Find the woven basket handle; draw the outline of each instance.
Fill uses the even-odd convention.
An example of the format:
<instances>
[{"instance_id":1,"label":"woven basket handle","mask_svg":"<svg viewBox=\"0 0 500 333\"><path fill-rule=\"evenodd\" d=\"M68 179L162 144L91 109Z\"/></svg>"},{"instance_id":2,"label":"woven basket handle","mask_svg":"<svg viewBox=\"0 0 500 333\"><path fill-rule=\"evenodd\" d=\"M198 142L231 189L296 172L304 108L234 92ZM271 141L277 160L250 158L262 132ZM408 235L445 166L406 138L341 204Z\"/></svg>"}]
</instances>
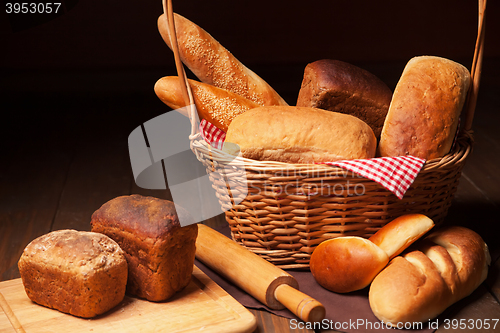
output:
<instances>
[{"instance_id":1,"label":"woven basket handle","mask_svg":"<svg viewBox=\"0 0 500 333\"><path fill-rule=\"evenodd\" d=\"M478 32L472 66L471 69L471 86L469 90L465 107L465 115L464 130L468 131L471 130L474 114L476 107L482 67L484 49L485 31L485 17L487 0L478 0Z\"/></svg>"},{"instance_id":2,"label":"woven basket handle","mask_svg":"<svg viewBox=\"0 0 500 333\"><path fill-rule=\"evenodd\" d=\"M465 108L465 115L464 130L468 131L471 129L476 106L480 81L484 50L485 30L485 17L487 0L478 0L478 31L471 70L471 86L468 92ZM188 113L191 123L191 132L190 139L195 137L200 132L196 123L196 111L194 99L191 90L180 56L177 38L175 28L174 17L171 0L162 0L164 13L167 20L167 29L171 43L177 71L180 81L183 97L186 105L188 105Z\"/></svg>"},{"instance_id":3,"label":"woven basket handle","mask_svg":"<svg viewBox=\"0 0 500 333\"><path fill-rule=\"evenodd\" d=\"M187 108L188 114L191 124L191 131L190 140L194 138L199 132L196 120L197 119L195 102L192 93L180 56L177 37L175 27L174 14L171 0L162 0L163 9L167 23L167 30L171 44L176 66L176 68L180 82L181 89L184 101Z\"/></svg>"}]
</instances>

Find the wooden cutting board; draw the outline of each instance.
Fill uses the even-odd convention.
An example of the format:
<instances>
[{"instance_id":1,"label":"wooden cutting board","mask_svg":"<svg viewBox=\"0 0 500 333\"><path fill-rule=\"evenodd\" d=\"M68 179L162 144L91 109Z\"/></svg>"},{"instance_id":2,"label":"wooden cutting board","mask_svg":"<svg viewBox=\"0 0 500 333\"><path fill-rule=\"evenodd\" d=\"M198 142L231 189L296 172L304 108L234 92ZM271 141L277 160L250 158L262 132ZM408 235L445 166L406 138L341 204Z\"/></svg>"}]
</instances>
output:
<instances>
[{"instance_id":1,"label":"wooden cutting board","mask_svg":"<svg viewBox=\"0 0 500 333\"><path fill-rule=\"evenodd\" d=\"M76 317L35 304L26 295L21 279L0 282L0 299L2 295L6 302L0 302L0 332L34 332L38 333L47 332L90 332L94 333L103 332L109 333L118 332L206 332L223 333L253 332L256 327L255 317L245 308L195 266L191 282L184 290L165 302L157 303L126 296L120 304L108 312L92 319L85 319ZM18 330L15 329L16 318L22 328Z\"/></svg>"}]
</instances>

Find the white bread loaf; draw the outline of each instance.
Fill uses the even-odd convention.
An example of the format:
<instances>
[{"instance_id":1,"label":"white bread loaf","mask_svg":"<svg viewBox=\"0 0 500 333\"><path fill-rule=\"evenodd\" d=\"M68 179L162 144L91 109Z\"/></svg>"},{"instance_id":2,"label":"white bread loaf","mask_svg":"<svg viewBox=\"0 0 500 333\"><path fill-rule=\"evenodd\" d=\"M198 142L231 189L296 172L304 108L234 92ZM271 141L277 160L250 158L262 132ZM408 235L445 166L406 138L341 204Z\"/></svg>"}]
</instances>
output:
<instances>
[{"instance_id":1,"label":"white bread loaf","mask_svg":"<svg viewBox=\"0 0 500 333\"><path fill-rule=\"evenodd\" d=\"M420 242L416 243L416 249L394 258L390 263L372 282L369 293L369 302L372 310L377 318L389 325L396 326L401 323L425 322L436 317L454 303L469 295L486 279L490 257L487 246L479 235L471 230L463 227L453 226L434 232Z\"/></svg>"},{"instance_id":2,"label":"white bread loaf","mask_svg":"<svg viewBox=\"0 0 500 333\"><path fill-rule=\"evenodd\" d=\"M200 119L205 119L225 132L233 119L238 115L250 109L261 106L260 105L241 96L220 88L193 80L188 80L190 86ZM179 78L175 76L164 77L157 81L154 88L156 94L158 98L174 110L186 106L181 90Z\"/></svg>"},{"instance_id":3,"label":"white bread loaf","mask_svg":"<svg viewBox=\"0 0 500 333\"><path fill-rule=\"evenodd\" d=\"M355 236L349 237L340 237L324 241L318 245L311 256L310 263L310 269L313 276L320 285L329 290L339 293L345 293L362 289L368 286L380 271L388 264L390 259L401 252L431 229L434 225L432 220L422 214L409 214L397 218L384 226L369 239Z\"/></svg>"},{"instance_id":4,"label":"white bread loaf","mask_svg":"<svg viewBox=\"0 0 500 333\"><path fill-rule=\"evenodd\" d=\"M198 78L201 81L232 92L242 96L262 106L273 105L288 105L281 96L265 81L239 61L236 57L225 48L214 38L211 35L191 21L178 14L174 14L175 27L181 60ZM161 35L168 46L172 49L167 27L167 21L164 14L158 18L158 28Z\"/></svg>"},{"instance_id":5,"label":"white bread loaf","mask_svg":"<svg viewBox=\"0 0 500 333\"><path fill-rule=\"evenodd\" d=\"M224 150L229 153L234 154L230 149L231 143L238 145L243 157L258 160L264 160L291 163L314 163L350 159L362 159L374 157L376 146L376 139L370 127L364 122L353 116L312 108L288 106L271 106L252 109L236 117L229 126Z\"/></svg>"},{"instance_id":6,"label":"white bread loaf","mask_svg":"<svg viewBox=\"0 0 500 333\"><path fill-rule=\"evenodd\" d=\"M408 62L397 85L383 126L378 149L378 156L399 156L410 155L428 160L441 157L449 153L454 140L460 116L470 84L470 73L463 65L444 58L429 56L414 57Z\"/></svg>"}]
</instances>

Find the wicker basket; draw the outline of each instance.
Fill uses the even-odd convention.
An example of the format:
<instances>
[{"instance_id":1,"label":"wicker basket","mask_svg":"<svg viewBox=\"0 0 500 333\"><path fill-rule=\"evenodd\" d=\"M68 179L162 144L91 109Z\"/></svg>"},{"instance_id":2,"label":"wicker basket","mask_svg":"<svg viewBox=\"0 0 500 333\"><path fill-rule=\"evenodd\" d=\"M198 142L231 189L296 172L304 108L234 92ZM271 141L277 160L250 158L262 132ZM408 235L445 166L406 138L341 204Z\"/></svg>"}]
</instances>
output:
<instances>
[{"instance_id":1,"label":"wicker basket","mask_svg":"<svg viewBox=\"0 0 500 333\"><path fill-rule=\"evenodd\" d=\"M467 101L464 125L451 152L442 158L427 161L403 199L398 199L394 194L375 182L338 167L314 164L291 164L268 161L257 161L239 157L235 158L208 145L201 137L197 126L193 124L190 138L192 150L207 169L234 240L283 269L308 269L310 256L316 246L326 239L349 235L368 237L394 218L409 213L421 213L431 217L437 225L444 220L457 188L462 169L470 153L473 142L471 128L478 90L484 40L484 23L485 1L480 0L478 37L471 70L472 82ZM179 77L185 76L178 52L174 45L174 51ZM185 79L184 91L191 105L193 100ZM172 23L174 18L170 16L171 33L175 36ZM171 15L171 8L165 8L166 14Z\"/></svg>"}]
</instances>

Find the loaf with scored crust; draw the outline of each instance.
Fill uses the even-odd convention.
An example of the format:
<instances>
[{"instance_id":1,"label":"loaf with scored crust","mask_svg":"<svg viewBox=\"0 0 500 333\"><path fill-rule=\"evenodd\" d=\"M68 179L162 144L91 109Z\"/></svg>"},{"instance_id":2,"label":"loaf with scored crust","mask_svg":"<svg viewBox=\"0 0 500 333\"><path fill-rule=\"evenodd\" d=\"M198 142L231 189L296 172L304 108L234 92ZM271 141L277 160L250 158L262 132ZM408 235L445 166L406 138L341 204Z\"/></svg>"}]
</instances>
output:
<instances>
[{"instance_id":1,"label":"loaf with scored crust","mask_svg":"<svg viewBox=\"0 0 500 333\"><path fill-rule=\"evenodd\" d=\"M41 236L31 242L25 249L18 263L19 270L26 293L31 300L38 304L80 317L89 318L105 313L120 303L125 295L127 280L127 264L124 253L115 241L102 234L90 232L71 230L59 230Z\"/></svg>"},{"instance_id":2,"label":"loaf with scored crust","mask_svg":"<svg viewBox=\"0 0 500 333\"><path fill-rule=\"evenodd\" d=\"M184 227L180 225L178 214L188 215L182 208L167 200L138 195L116 197L103 205L92 215L91 223L92 231L105 234L117 242L123 250L128 263L129 273L127 288L128 293L152 301L162 301L169 298L186 287L190 282L193 269L195 253L195 243L198 230L196 224L191 224Z\"/></svg>"},{"instance_id":3,"label":"loaf with scored crust","mask_svg":"<svg viewBox=\"0 0 500 333\"><path fill-rule=\"evenodd\" d=\"M433 232L421 242L416 243L414 248L393 259L385 269L377 275L370 286L369 301L373 313L382 321L389 325L396 326L401 323L408 323L425 322L436 317L456 302L469 295L486 279L490 262L490 257L487 245L478 234L468 228L453 226Z\"/></svg>"}]
</instances>

